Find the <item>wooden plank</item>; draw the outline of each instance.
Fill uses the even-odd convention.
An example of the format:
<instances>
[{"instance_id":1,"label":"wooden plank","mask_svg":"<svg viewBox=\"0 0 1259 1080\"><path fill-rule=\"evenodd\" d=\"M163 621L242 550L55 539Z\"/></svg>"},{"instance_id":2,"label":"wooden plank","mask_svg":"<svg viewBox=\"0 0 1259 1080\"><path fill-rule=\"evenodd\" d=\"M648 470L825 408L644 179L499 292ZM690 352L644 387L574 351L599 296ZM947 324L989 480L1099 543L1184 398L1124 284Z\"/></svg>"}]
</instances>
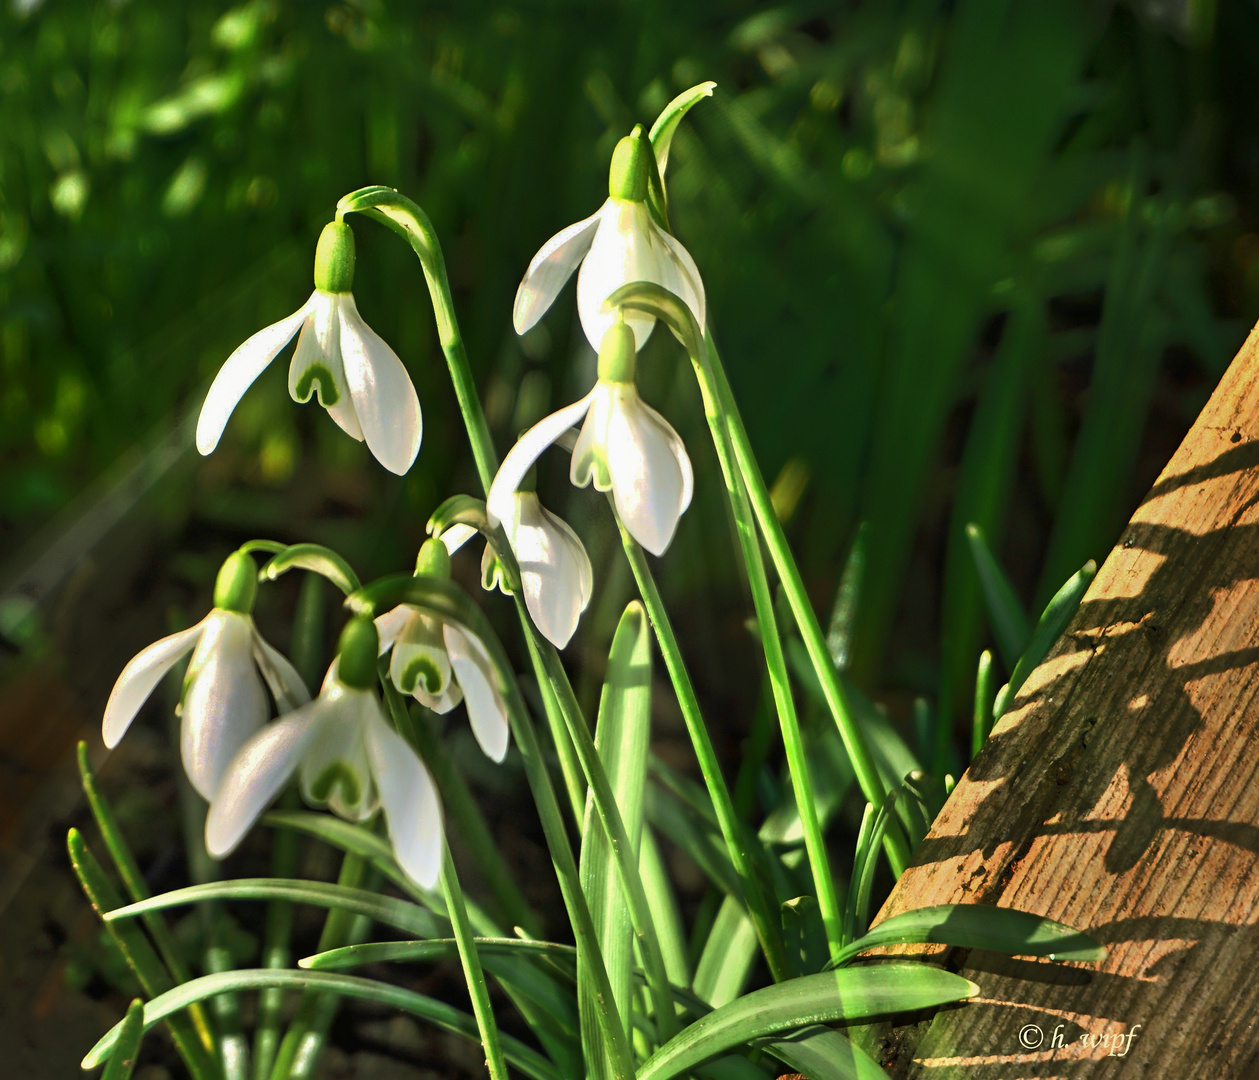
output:
<instances>
[{"instance_id":1,"label":"wooden plank","mask_svg":"<svg viewBox=\"0 0 1259 1080\"><path fill-rule=\"evenodd\" d=\"M892 1076L941 1080L1017 1080L1024 1077L1259 1079L1259 462L1259 331L1257 327L1100 570L1067 633L1031 678L957 787L879 916L950 901L991 904L1035 912L1088 931L1109 948L1101 966L1067 965L955 951L945 962L982 986L983 997L918 1024L884 1029L881 1051Z\"/></svg>"}]
</instances>

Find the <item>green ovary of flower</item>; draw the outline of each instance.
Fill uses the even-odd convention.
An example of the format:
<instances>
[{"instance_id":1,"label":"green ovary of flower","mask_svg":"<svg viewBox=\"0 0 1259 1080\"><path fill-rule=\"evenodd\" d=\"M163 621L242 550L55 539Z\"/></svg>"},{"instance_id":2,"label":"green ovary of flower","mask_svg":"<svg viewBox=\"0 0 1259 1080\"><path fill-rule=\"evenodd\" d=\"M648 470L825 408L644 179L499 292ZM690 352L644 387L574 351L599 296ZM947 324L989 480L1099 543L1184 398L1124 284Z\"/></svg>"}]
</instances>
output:
<instances>
[{"instance_id":1,"label":"green ovary of flower","mask_svg":"<svg viewBox=\"0 0 1259 1080\"><path fill-rule=\"evenodd\" d=\"M335 788L339 786L344 804L349 807L357 806L362 796L361 787L352 769L344 761L333 761L327 765L310 786L309 793L313 801L327 804Z\"/></svg>"},{"instance_id":2,"label":"green ovary of flower","mask_svg":"<svg viewBox=\"0 0 1259 1080\"><path fill-rule=\"evenodd\" d=\"M336 405L340 399L336 381L330 369L324 365L312 362L302 373L295 388L295 399L300 403L306 403L310 398L313 391L317 389L320 405L326 408Z\"/></svg>"}]
</instances>

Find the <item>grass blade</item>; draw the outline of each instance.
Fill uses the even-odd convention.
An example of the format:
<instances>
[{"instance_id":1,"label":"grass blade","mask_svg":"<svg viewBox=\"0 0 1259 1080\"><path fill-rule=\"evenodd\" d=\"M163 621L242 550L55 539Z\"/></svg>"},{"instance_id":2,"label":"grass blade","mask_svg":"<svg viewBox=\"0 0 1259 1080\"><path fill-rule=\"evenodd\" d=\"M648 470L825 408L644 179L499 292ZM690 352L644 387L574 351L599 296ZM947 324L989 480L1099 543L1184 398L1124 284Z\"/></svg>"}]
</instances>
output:
<instances>
[{"instance_id":1,"label":"grass blade","mask_svg":"<svg viewBox=\"0 0 1259 1080\"><path fill-rule=\"evenodd\" d=\"M101 1080L129 1080L132 1075L144 1033L144 1003L139 999L133 999L124 1018L118 1029L119 1033L114 1051L102 1075Z\"/></svg>"}]
</instances>

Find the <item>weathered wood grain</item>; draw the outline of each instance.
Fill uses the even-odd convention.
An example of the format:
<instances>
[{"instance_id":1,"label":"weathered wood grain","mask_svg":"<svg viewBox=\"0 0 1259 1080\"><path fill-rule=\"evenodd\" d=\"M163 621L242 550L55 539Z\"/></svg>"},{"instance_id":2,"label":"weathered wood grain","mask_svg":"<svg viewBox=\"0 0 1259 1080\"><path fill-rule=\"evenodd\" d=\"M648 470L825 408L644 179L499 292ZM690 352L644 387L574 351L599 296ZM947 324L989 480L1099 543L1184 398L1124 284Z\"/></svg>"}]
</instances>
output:
<instances>
[{"instance_id":1,"label":"weathered wood grain","mask_svg":"<svg viewBox=\"0 0 1259 1080\"><path fill-rule=\"evenodd\" d=\"M1259 328L1255 330L1100 570L1068 632L1030 679L956 789L879 916L948 901L993 904L1036 912L1084 929L1108 946L1109 958L1097 968L954 951L945 961L983 987L981 999L886 1033L882 1051L891 1075L927 1080L1077 1077L1259 1079L1259 418Z\"/></svg>"}]
</instances>

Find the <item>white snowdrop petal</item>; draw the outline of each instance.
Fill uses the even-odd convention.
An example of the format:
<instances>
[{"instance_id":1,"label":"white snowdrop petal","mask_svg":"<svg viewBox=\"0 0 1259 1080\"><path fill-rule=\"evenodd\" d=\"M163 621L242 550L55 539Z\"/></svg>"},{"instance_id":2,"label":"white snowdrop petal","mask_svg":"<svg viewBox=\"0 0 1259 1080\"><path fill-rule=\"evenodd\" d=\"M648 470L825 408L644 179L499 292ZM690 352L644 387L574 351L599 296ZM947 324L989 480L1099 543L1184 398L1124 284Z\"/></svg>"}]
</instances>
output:
<instances>
[{"instance_id":1,"label":"white snowdrop petal","mask_svg":"<svg viewBox=\"0 0 1259 1080\"><path fill-rule=\"evenodd\" d=\"M159 640L145 648L128 662L116 681L105 708L102 727L103 740L108 749L116 746L134 719L140 708L164 676L180 659L194 648L205 626L205 619L194 626Z\"/></svg>"},{"instance_id":2,"label":"white snowdrop petal","mask_svg":"<svg viewBox=\"0 0 1259 1080\"><path fill-rule=\"evenodd\" d=\"M309 689L301 675L287 658L265 640L253 626L253 654L263 678L271 692L280 713L288 713L311 700Z\"/></svg>"},{"instance_id":3,"label":"white snowdrop petal","mask_svg":"<svg viewBox=\"0 0 1259 1080\"><path fill-rule=\"evenodd\" d=\"M199 416L195 441L199 452L206 456L215 449L231 414L246 391L302 326L311 308L313 297L297 311L251 336L234 351L220 369L212 383Z\"/></svg>"},{"instance_id":4,"label":"white snowdrop petal","mask_svg":"<svg viewBox=\"0 0 1259 1080\"><path fill-rule=\"evenodd\" d=\"M469 524L458 522L446 528L441 534L440 538L447 550L448 554L454 554L469 540L477 534L477 528Z\"/></svg>"},{"instance_id":5,"label":"white snowdrop petal","mask_svg":"<svg viewBox=\"0 0 1259 1080\"><path fill-rule=\"evenodd\" d=\"M520 569L523 594L531 617L541 633L559 649L567 645L590 598L593 576L588 556L581 542L567 523L541 506L536 493L519 493L520 509L514 528L507 532Z\"/></svg>"},{"instance_id":6,"label":"white snowdrop petal","mask_svg":"<svg viewBox=\"0 0 1259 1080\"><path fill-rule=\"evenodd\" d=\"M491 525L498 525L501 521L510 519L515 510L514 496L523 478L543 451L585 415L594 394L593 389L590 394L544 418L522 435L505 457L491 485L487 500L487 511Z\"/></svg>"},{"instance_id":7,"label":"white snowdrop petal","mask_svg":"<svg viewBox=\"0 0 1259 1080\"><path fill-rule=\"evenodd\" d=\"M184 768L194 789L209 801L214 796L223 773L237 752L266 722L270 714L266 694L253 658L253 629L250 617L236 613L216 610L207 617L205 629L198 642L190 664L181 717L181 752Z\"/></svg>"},{"instance_id":8,"label":"white snowdrop petal","mask_svg":"<svg viewBox=\"0 0 1259 1080\"><path fill-rule=\"evenodd\" d=\"M604 301L621 286L634 281L660 282L659 256L653 245L650 230L653 226L645 203L609 199L601 211L603 220L578 274L577 293L578 312L583 329L593 348L598 351L607 330L621 317L616 311L603 311ZM655 325L655 317L637 312L624 312L624 321L634 330L636 350L642 348Z\"/></svg>"},{"instance_id":9,"label":"white snowdrop petal","mask_svg":"<svg viewBox=\"0 0 1259 1080\"><path fill-rule=\"evenodd\" d=\"M417 457L422 435L422 416L417 394L409 374L397 355L365 322L358 313L352 294L337 295L340 310L342 360L355 413L368 447L379 462L392 473L404 475Z\"/></svg>"},{"instance_id":10,"label":"white snowdrop petal","mask_svg":"<svg viewBox=\"0 0 1259 1080\"><path fill-rule=\"evenodd\" d=\"M513 307L513 324L517 334L523 334L533 327L549 308L573 271L589 250L600 221L600 210L590 216L565 228L548 240L533 257L518 288Z\"/></svg>"},{"instance_id":11,"label":"white snowdrop petal","mask_svg":"<svg viewBox=\"0 0 1259 1080\"><path fill-rule=\"evenodd\" d=\"M364 742L364 717L375 703L374 692L346 687L338 682L321 695L321 722L316 736L308 743L300 765L299 776L303 798L312 805L326 805L341 817L353 821L362 821L376 810L377 800Z\"/></svg>"},{"instance_id":12,"label":"white snowdrop petal","mask_svg":"<svg viewBox=\"0 0 1259 1080\"><path fill-rule=\"evenodd\" d=\"M235 848L252 825L284 787L297 768L308 746L318 732L323 703L318 699L261 730L241 748L225 772L219 787L212 798L206 822L206 850L215 858L223 858Z\"/></svg>"},{"instance_id":13,"label":"white snowdrop petal","mask_svg":"<svg viewBox=\"0 0 1259 1080\"><path fill-rule=\"evenodd\" d=\"M505 703L496 686L493 666L485 647L475 635L468 634L447 623L444 628L444 636L455 675L464 694L470 724L476 738L484 753L495 762L501 762L506 754L510 732Z\"/></svg>"},{"instance_id":14,"label":"white snowdrop petal","mask_svg":"<svg viewBox=\"0 0 1259 1080\"><path fill-rule=\"evenodd\" d=\"M643 404L632 385L620 390L608 431L607 453L616 508L628 531L646 549L657 556L663 554L671 541L682 513L689 504L693 485L691 466L681 441L660 415Z\"/></svg>"},{"instance_id":15,"label":"white snowdrop petal","mask_svg":"<svg viewBox=\"0 0 1259 1080\"><path fill-rule=\"evenodd\" d=\"M394 854L401 869L422 888L432 888L438 880L443 852L443 829L441 808L435 785L427 769L412 749L386 722L378 709L365 717L365 740L368 756L380 797Z\"/></svg>"},{"instance_id":16,"label":"white snowdrop petal","mask_svg":"<svg viewBox=\"0 0 1259 1080\"><path fill-rule=\"evenodd\" d=\"M694 315L702 334L706 324L706 300L703 282L693 258L681 243L653 223L657 239L663 246L660 256L661 279L659 284L682 299Z\"/></svg>"},{"instance_id":17,"label":"white snowdrop petal","mask_svg":"<svg viewBox=\"0 0 1259 1080\"><path fill-rule=\"evenodd\" d=\"M404 630L408 622L416 613L415 609L403 603L375 618L374 622L378 633L379 647L378 655L383 655L394 643Z\"/></svg>"}]
</instances>

